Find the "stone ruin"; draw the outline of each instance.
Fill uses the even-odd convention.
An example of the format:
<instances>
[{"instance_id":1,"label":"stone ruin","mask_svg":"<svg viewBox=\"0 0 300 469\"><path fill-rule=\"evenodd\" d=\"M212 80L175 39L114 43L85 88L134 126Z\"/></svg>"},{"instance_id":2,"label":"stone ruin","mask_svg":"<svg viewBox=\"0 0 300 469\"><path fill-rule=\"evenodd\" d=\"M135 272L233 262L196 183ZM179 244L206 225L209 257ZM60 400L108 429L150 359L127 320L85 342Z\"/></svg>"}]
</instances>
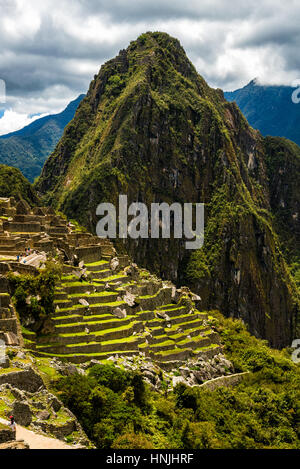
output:
<instances>
[{"instance_id":1,"label":"stone ruin","mask_svg":"<svg viewBox=\"0 0 300 469\"><path fill-rule=\"evenodd\" d=\"M112 356L128 356L141 355L167 369L182 365L188 360L203 358L208 361L222 352L218 334L213 331L209 323L209 312L198 310L201 299L192 294L187 288L178 290L171 284L158 279L129 262L128 256L118 256L111 242L79 230L51 208L39 207L32 209L23 201L17 202L11 199L0 199L0 269L1 281L0 336L7 345L22 344L36 356L63 359L77 364L91 361L108 359ZM11 301L5 276L9 271L36 275L46 258L59 254L63 267L63 274L60 283L56 286L54 306L55 310L50 319L49 334L39 336L33 332L22 332Z\"/></svg>"}]
</instances>

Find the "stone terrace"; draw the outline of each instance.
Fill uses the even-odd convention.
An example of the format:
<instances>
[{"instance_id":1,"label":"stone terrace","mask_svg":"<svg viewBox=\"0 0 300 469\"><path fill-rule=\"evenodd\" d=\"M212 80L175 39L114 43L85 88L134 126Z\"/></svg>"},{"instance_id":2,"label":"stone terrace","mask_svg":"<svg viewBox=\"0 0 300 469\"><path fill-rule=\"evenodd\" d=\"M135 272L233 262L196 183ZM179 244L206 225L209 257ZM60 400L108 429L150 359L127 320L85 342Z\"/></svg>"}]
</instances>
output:
<instances>
[{"instance_id":1,"label":"stone terrace","mask_svg":"<svg viewBox=\"0 0 300 469\"><path fill-rule=\"evenodd\" d=\"M25 202L16 203L14 199L0 199L0 264L0 273L5 274L9 270L34 274L43 262L43 255L53 255L58 252L64 260L63 275L55 293L55 312L52 316L53 333L38 337L32 332L23 332L26 347L40 357L59 357L75 363L85 362L93 359L102 360L114 355L134 355L142 353L151 358L162 366L175 362L179 365L189 358L198 357L210 358L221 351L218 335L211 330L208 321L208 313L197 310L193 299L200 300L187 289L178 290L171 284L160 280L130 263L127 256L117 257L111 242L77 230L71 224L48 208L36 208L32 212ZM10 303L10 297L4 287L1 312L5 324L0 322L0 328L7 333L9 327L17 337L17 321ZM16 263L16 256L27 247L36 252ZM16 324L9 323L13 319Z\"/></svg>"}]
</instances>

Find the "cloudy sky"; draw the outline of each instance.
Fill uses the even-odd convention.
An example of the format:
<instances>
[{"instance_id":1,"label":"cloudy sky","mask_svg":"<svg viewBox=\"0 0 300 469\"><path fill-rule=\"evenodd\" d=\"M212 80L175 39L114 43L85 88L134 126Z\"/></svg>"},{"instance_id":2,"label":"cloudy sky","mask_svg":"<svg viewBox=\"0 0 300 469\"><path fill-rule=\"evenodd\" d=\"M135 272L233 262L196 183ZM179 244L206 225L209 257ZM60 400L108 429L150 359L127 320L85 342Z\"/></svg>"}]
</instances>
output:
<instances>
[{"instance_id":1,"label":"cloudy sky","mask_svg":"<svg viewBox=\"0 0 300 469\"><path fill-rule=\"evenodd\" d=\"M147 31L164 31L178 38L201 75L214 87L230 90L243 86L256 76L263 83L290 84L300 78L300 0L294 0L183 0L0 0L0 79L6 83L6 104L0 104L0 135L22 127L40 114L57 112L63 109L69 101L87 90L90 81L103 62L113 57L140 34ZM3 92L3 82L0 81L0 102Z\"/></svg>"}]
</instances>

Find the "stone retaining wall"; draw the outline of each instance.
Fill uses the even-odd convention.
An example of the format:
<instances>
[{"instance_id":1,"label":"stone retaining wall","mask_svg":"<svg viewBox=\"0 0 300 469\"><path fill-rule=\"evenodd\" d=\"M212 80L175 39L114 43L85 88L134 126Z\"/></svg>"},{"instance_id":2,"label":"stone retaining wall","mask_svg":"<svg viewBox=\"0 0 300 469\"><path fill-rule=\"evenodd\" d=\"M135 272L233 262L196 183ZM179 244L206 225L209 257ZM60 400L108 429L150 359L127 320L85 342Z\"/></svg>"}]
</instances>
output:
<instances>
[{"instance_id":1,"label":"stone retaining wall","mask_svg":"<svg viewBox=\"0 0 300 469\"><path fill-rule=\"evenodd\" d=\"M5 384L10 384L14 387L18 388L18 389L33 393L38 391L44 384L41 378L32 368L28 370L20 371L7 373L0 375L0 385Z\"/></svg>"},{"instance_id":2,"label":"stone retaining wall","mask_svg":"<svg viewBox=\"0 0 300 469\"><path fill-rule=\"evenodd\" d=\"M242 372L244 373L239 373L227 376L224 376L216 378L206 382L199 386L199 387L207 389L211 391L212 391L219 387L223 386L227 387L230 386L234 386L240 383L245 377L245 376L249 375L249 372Z\"/></svg>"},{"instance_id":3,"label":"stone retaining wall","mask_svg":"<svg viewBox=\"0 0 300 469\"><path fill-rule=\"evenodd\" d=\"M100 246L89 246L87 247L79 247L75 249L75 254L77 255L80 260L84 260L84 262L89 263L95 262L101 259L102 252Z\"/></svg>"},{"instance_id":4,"label":"stone retaining wall","mask_svg":"<svg viewBox=\"0 0 300 469\"><path fill-rule=\"evenodd\" d=\"M1 444L15 440L15 432L13 432L9 426L4 426L4 425L0 423L0 444Z\"/></svg>"}]
</instances>

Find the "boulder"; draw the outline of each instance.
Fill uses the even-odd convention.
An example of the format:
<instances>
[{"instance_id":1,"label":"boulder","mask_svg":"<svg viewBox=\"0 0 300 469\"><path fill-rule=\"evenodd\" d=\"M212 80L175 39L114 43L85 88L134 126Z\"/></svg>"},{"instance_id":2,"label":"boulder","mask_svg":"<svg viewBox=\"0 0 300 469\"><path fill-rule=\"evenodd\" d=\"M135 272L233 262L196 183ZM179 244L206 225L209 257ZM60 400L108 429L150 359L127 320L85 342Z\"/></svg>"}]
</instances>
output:
<instances>
[{"instance_id":1,"label":"boulder","mask_svg":"<svg viewBox=\"0 0 300 469\"><path fill-rule=\"evenodd\" d=\"M115 316L120 319L122 319L126 318L127 314L125 309L122 310L120 307L118 307L114 309L112 313Z\"/></svg>"},{"instance_id":2,"label":"boulder","mask_svg":"<svg viewBox=\"0 0 300 469\"><path fill-rule=\"evenodd\" d=\"M131 293L127 291L126 290L125 296L124 294L123 300L131 307L135 306L135 300L136 296Z\"/></svg>"},{"instance_id":3,"label":"boulder","mask_svg":"<svg viewBox=\"0 0 300 469\"><path fill-rule=\"evenodd\" d=\"M43 410L39 412L36 415L36 417L40 420L48 420L50 418L50 414L47 410Z\"/></svg>"},{"instance_id":4,"label":"boulder","mask_svg":"<svg viewBox=\"0 0 300 469\"><path fill-rule=\"evenodd\" d=\"M158 317L167 321L170 321L170 317L164 312L160 311L157 311L156 314Z\"/></svg>"},{"instance_id":5,"label":"boulder","mask_svg":"<svg viewBox=\"0 0 300 469\"><path fill-rule=\"evenodd\" d=\"M79 305L80 304L84 306L87 306L88 308L89 304L85 299L80 299L79 301Z\"/></svg>"},{"instance_id":6,"label":"boulder","mask_svg":"<svg viewBox=\"0 0 300 469\"><path fill-rule=\"evenodd\" d=\"M26 427L30 425L32 421L32 412L29 405L26 403L20 401L16 401L13 403L12 412L14 417L17 424L21 425Z\"/></svg>"},{"instance_id":7,"label":"boulder","mask_svg":"<svg viewBox=\"0 0 300 469\"><path fill-rule=\"evenodd\" d=\"M50 402L49 400L50 405L54 411L54 412L58 412L61 408L62 407L62 403L54 396L52 398L51 396Z\"/></svg>"},{"instance_id":8,"label":"boulder","mask_svg":"<svg viewBox=\"0 0 300 469\"><path fill-rule=\"evenodd\" d=\"M118 258L113 258L110 263L110 266L111 270L115 271L119 266L119 262Z\"/></svg>"}]
</instances>

